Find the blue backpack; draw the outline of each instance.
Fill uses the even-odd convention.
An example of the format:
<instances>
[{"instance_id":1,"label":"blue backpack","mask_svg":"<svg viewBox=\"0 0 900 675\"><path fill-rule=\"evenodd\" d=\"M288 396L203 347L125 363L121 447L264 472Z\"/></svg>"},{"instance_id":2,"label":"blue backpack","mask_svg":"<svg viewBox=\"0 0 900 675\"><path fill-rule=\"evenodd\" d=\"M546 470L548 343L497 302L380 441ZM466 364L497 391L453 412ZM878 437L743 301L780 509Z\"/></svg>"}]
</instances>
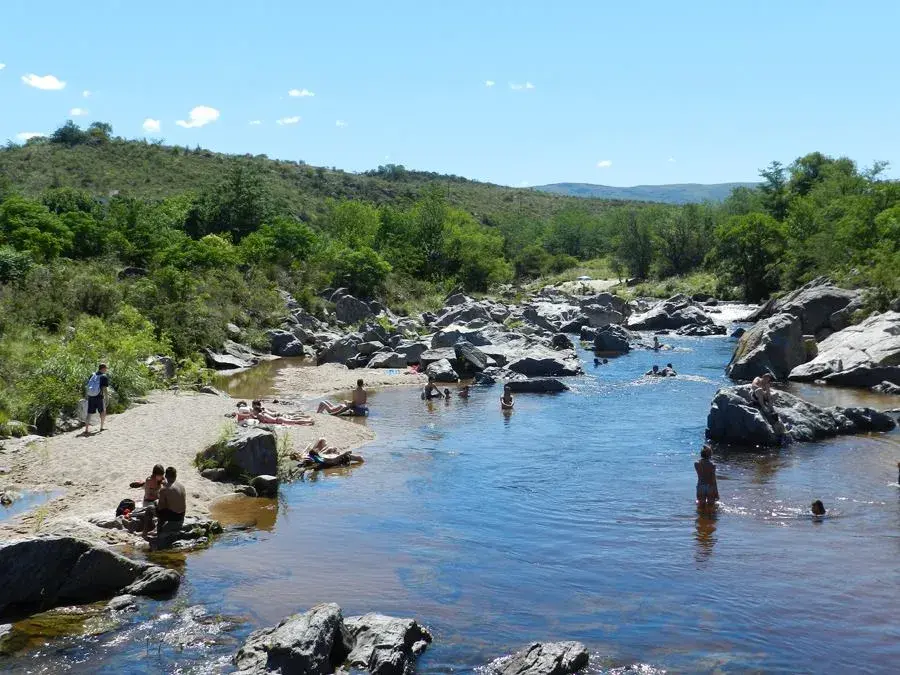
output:
<instances>
[{"instance_id":1,"label":"blue backpack","mask_svg":"<svg viewBox=\"0 0 900 675\"><path fill-rule=\"evenodd\" d=\"M99 373L94 373L90 378L87 384L86 389L86 395L89 397L93 397L98 396L101 392L100 380L101 376Z\"/></svg>"}]
</instances>

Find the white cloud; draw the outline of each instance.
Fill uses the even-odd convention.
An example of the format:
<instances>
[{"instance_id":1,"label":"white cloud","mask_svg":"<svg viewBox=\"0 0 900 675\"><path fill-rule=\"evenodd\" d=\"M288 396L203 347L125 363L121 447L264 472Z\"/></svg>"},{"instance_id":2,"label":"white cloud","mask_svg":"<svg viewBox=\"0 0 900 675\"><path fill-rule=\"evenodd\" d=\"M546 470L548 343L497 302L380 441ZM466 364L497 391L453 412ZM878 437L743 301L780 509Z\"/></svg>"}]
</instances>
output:
<instances>
[{"instance_id":1,"label":"white cloud","mask_svg":"<svg viewBox=\"0 0 900 675\"><path fill-rule=\"evenodd\" d=\"M596 166L601 169L610 168L613 164L612 160L606 159L607 160L602 160L598 161Z\"/></svg>"},{"instance_id":2,"label":"white cloud","mask_svg":"<svg viewBox=\"0 0 900 675\"><path fill-rule=\"evenodd\" d=\"M200 105L193 108L189 113L189 120L177 120L176 124L184 128L199 128L217 120L220 115L220 111L212 107Z\"/></svg>"},{"instance_id":3,"label":"white cloud","mask_svg":"<svg viewBox=\"0 0 900 675\"><path fill-rule=\"evenodd\" d=\"M35 74L28 74L21 77L22 82L29 86L44 90L60 90L67 86L65 82L52 75L39 76Z\"/></svg>"},{"instance_id":4,"label":"white cloud","mask_svg":"<svg viewBox=\"0 0 900 675\"><path fill-rule=\"evenodd\" d=\"M675 163L676 161L676 159L675 158L670 156L667 161L669 163Z\"/></svg>"},{"instance_id":5,"label":"white cloud","mask_svg":"<svg viewBox=\"0 0 900 675\"><path fill-rule=\"evenodd\" d=\"M252 126L257 126L262 124L261 120L250 120L248 124Z\"/></svg>"},{"instance_id":6,"label":"white cloud","mask_svg":"<svg viewBox=\"0 0 900 675\"><path fill-rule=\"evenodd\" d=\"M494 86L495 84L496 83L492 80L486 80L484 84L485 86L489 88Z\"/></svg>"},{"instance_id":7,"label":"white cloud","mask_svg":"<svg viewBox=\"0 0 900 675\"><path fill-rule=\"evenodd\" d=\"M343 128L348 126L347 122L343 120L336 120L335 125L337 126L335 127Z\"/></svg>"},{"instance_id":8,"label":"white cloud","mask_svg":"<svg viewBox=\"0 0 900 675\"><path fill-rule=\"evenodd\" d=\"M510 89L516 91L527 90L531 90L535 89L535 85L529 81L522 84L518 83L510 83Z\"/></svg>"},{"instance_id":9,"label":"white cloud","mask_svg":"<svg viewBox=\"0 0 900 675\"><path fill-rule=\"evenodd\" d=\"M289 90L288 95L292 97L314 97L316 94L306 89L295 89L297 88Z\"/></svg>"},{"instance_id":10,"label":"white cloud","mask_svg":"<svg viewBox=\"0 0 900 675\"><path fill-rule=\"evenodd\" d=\"M82 96L85 98L89 98L92 94L93 93L89 90L85 90L82 92Z\"/></svg>"},{"instance_id":11,"label":"white cloud","mask_svg":"<svg viewBox=\"0 0 900 675\"><path fill-rule=\"evenodd\" d=\"M143 130L148 133L159 133L161 130L161 121L151 118L146 118L142 125Z\"/></svg>"},{"instance_id":12,"label":"white cloud","mask_svg":"<svg viewBox=\"0 0 900 675\"><path fill-rule=\"evenodd\" d=\"M76 107L69 110L69 115L74 117L77 116L86 116L88 113L87 109Z\"/></svg>"},{"instance_id":13,"label":"white cloud","mask_svg":"<svg viewBox=\"0 0 900 675\"><path fill-rule=\"evenodd\" d=\"M33 138L40 137L46 137L47 134L40 132L20 132L16 134L16 138L21 141L26 141Z\"/></svg>"},{"instance_id":14,"label":"white cloud","mask_svg":"<svg viewBox=\"0 0 900 675\"><path fill-rule=\"evenodd\" d=\"M301 120L301 116L293 116L291 117L286 117L276 120L276 123L280 125L290 125L299 123Z\"/></svg>"},{"instance_id":15,"label":"white cloud","mask_svg":"<svg viewBox=\"0 0 900 675\"><path fill-rule=\"evenodd\" d=\"M3 70L6 66L6 64L2 63L0 63L0 70Z\"/></svg>"}]
</instances>

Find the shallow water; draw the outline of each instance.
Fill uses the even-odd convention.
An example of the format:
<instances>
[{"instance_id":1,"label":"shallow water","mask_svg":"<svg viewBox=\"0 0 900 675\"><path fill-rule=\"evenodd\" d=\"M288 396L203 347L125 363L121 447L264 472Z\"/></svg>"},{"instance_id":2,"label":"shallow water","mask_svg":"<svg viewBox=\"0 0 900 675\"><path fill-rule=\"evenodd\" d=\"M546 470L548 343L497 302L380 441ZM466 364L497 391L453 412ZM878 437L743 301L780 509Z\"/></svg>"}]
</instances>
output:
<instances>
[{"instance_id":1,"label":"shallow water","mask_svg":"<svg viewBox=\"0 0 900 675\"><path fill-rule=\"evenodd\" d=\"M511 415L498 410L499 388L475 389L471 400L423 402L414 388L373 393L368 423L378 432L378 440L363 449L365 465L328 472L283 488L281 500L246 509L232 506L234 523L258 522L262 529L226 534L209 550L184 556L186 581L174 602L148 604L122 628L88 640L59 642L0 664L0 668L114 672L220 672L246 633L322 601L337 601L347 614L370 611L417 616L434 630L436 641L419 663L420 673L468 672L533 640L577 639L586 643L604 668L643 662L673 672L889 672L900 657L900 611L893 595L900 581L900 490L896 484L900 434L837 439L778 452L733 452L717 455L722 503L715 517L699 517L694 506L694 460L702 443L706 414L735 342L727 338L666 338L677 349L657 354L643 351L615 359L575 381L571 392L555 396L519 395ZM670 360L680 377L647 380L639 374ZM807 517L810 501L823 499L830 514L819 522ZM805 388L809 394L827 398L839 394ZM874 405L892 407L890 398L878 397Z\"/></svg>"}]
</instances>

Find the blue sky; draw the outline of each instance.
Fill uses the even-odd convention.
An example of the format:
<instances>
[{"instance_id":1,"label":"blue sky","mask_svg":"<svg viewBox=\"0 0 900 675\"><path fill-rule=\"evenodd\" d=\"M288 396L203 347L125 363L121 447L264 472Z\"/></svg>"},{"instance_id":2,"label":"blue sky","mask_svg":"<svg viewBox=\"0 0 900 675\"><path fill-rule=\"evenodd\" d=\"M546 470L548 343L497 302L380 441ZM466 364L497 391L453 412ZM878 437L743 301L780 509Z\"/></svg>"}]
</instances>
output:
<instances>
[{"instance_id":1,"label":"blue sky","mask_svg":"<svg viewBox=\"0 0 900 675\"><path fill-rule=\"evenodd\" d=\"M0 140L53 129L66 120L111 122L116 134L239 153L253 153L358 171L389 163L514 185L570 181L619 185L750 180L772 159L786 161L814 150L851 157L866 166L876 159L891 161L893 177L900 171L900 89L897 75L900 2L765 1L645 2L576 1L330 2L317 1L52 2L5 0L0 29Z\"/></svg>"}]
</instances>

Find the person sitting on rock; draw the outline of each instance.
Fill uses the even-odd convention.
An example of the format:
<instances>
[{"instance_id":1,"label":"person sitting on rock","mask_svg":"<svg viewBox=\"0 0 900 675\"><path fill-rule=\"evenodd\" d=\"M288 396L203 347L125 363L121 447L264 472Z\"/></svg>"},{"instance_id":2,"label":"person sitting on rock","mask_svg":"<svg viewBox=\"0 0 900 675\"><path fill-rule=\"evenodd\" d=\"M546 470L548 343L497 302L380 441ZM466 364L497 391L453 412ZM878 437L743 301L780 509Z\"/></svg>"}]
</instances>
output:
<instances>
[{"instance_id":1,"label":"person sitting on rock","mask_svg":"<svg viewBox=\"0 0 900 675\"><path fill-rule=\"evenodd\" d=\"M774 378L772 374L767 372L753 379L751 386L751 396L763 412L769 414L774 414L774 409L771 396L771 384Z\"/></svg>"},{"instance_id":2,"label":"person sitting on rock","mask_svg":"<svg viewBox=\"0 0 900 675\"><path fill-rule=\"evenodd\" d=\"M156 507L157 527L157 534L161 531L166 523L172 523L178 526L183 523L186 511L186 492L182 484L177 481L177 470L171 466L165 469L165 476L166 484L160 489Z\"/></svg>"},{"instance_id":3,"label":"person sitting on rock","mask_svg":"<svg viewBox=\"0 0 900 675\"><path fill-rule=\"evenodd\" d=\"M434 377L429 375L427 383L422 393L422 399L427 400L433 398L441 398L445 395L440 390L435 382Z\"/></svg>"},{"instance_id":4,"label":"person sitting on rock","mask_svg":"<svg viewBox=\"0 0 900 675\"><path fill-rule=\"evenodd\" d=\"M666 374L663 372L661 372L658 365L654 364L651 369L645 373L645 376L663 376Z\"/></svg>"},{"instance_id":5,"label":"person sitting on rock","mask_svg":"<svg viewBox=\"0 0 900 675\"><path fill-rule=\"evenodd\" d=\"M507 383L504 387L503 394L500 398L500 404L502 409L512 409L514 405L514 401L510 387Z\"/></svg>"},{"instance_id":6,"label":"person sitting on rock","mask_svg":"<svg viewBox=\"0 0 900 675\"><path fill-rule=\"evenodd\" d=\"M714 506L719 497L716 474L716 466L711 461L712 451L709 445L705 445L701 450L701 459L694 464L697 475L696 498L698 506L706 508Z\"/></svg>"},{"instance_id":7,"label":"person sitting on rock","mask_svg":"<svg viewBox=\"0 0 900 675\"><path fill-rule=\"evenodd\" d=\"M826 510L822 501L820 500L814 500L811 505L811 511L813 516L818 518L823 516L826 514Z\"/></svg>"},{"instance_id":8,"label":"person sitting on rock","mask_svg":"<svg viewBox=\"0 0 900 675\"><path fill-rule=\"evenodd\" d=\"M677 372L674 369L671 363L667 363L665 368L662 371L662 375L665 376L672 377L677 376Z\"/></svg>"},{"instance_id":9,"label":"person sitting on rock","mask_svg":"<svg viewBox=\"0 0 900 675\"><path fill-rule=\"evenodd\" d=\"M364 381L361 379L357 379L357 388L353 390L351 400L344 401L340 404L333 404L327 401L322 401L317 408L317 413L326 413L333 416L347 414L354 416L365 416L368 414L367 397L367 393L364 387Z\"/></svg>"},{"instance_id":10,"label":"person sitting on rock","mask_svg":"<svg viewBox=\"0 0 900 675\"><path fill-rule=\"evenodd\" d=\"M145 488L141 507L132 512L130 519L141 524L142 532L145 536L149 532L153 525L159 492L165 484L164 469L161 464L157 464L152 468L151 475L143 481L135 481L129 485L133 488Z\"/></svg>"}]
</instances>

